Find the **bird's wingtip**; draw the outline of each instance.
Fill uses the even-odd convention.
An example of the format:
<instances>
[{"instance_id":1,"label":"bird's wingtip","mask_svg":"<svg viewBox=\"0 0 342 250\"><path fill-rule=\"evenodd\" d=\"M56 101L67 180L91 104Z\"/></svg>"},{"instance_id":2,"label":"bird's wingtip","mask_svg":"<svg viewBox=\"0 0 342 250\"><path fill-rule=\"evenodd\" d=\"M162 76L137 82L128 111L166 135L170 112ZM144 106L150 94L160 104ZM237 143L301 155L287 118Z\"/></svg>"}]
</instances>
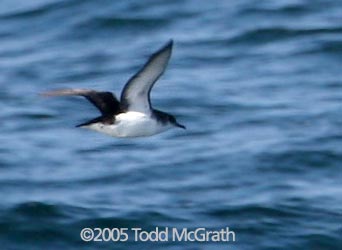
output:
<instances>
[{"instance_id":1,"label":"bird's wingtip","mask_svg":"<svg viewBox=\"0 0 342 250\"><path fill-rule=\"evenodd\" d=\"M174 39L169 39L167 43L163 46L162 50L167 49L172 49L174 41L172 40Z\"/></svg>"},{"instance_id":2,"label":"bird's wingtip","mask_svg":"<svg viewBox=\"0 0 342 250\"><path fill-rule=\"evenodd\" d=\"M167 47L171 47L172 49L174 41L173 39L169 39L168 44L167 42Z\"/></svg>"}]
</instances>

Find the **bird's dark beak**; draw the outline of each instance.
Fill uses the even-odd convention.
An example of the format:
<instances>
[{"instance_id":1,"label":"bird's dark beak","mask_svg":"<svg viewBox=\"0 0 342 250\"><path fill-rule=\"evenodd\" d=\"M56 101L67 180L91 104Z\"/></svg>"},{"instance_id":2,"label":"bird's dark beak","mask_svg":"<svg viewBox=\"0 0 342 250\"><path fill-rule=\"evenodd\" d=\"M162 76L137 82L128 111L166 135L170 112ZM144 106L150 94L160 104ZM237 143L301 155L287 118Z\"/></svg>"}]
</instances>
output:
<instances>
[{"instance_id":1,"label":"bird's dark beak","mask_svg":"<svg viewBox=\"0 0 342 250\"><path fill-rule=\"evenodd\" d=\"M180 124L176 122L175 125L176 126L183 129L187 129L186 128L185 126Z\"/></svg>"}]
</instances>

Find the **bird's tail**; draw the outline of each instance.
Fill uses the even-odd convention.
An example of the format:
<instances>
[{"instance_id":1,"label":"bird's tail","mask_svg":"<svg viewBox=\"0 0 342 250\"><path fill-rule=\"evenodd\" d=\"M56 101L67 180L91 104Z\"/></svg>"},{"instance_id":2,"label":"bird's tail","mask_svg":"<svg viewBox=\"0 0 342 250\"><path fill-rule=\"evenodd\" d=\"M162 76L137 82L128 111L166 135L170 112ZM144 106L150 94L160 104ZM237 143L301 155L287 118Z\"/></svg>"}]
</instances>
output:
<instances>
[{"instance_id":1,"label":"bird's tail","mask_svg":"<svg viewBox=\"0 0 342 250\"><path fill-rule=\"evenodd\" d=\"M74 127L85 127L95 123L101 122L103 119L103 117L101 116L96 118L95 118L80 124L79 124Z\"/></svg>"},{"instance_id":2,"label":"bird's tail","mask_svg":"<svg viewBox=\"0 0 342 250\"><path fill-rule=\"evenodd\" d=\"M114 123L115 118L111 115L107 116L100 116L98 117L85 122L78 125L75 126L77 127L85 127L95 123L100 123L109 125Z\"/></svg>"}]
</instances>

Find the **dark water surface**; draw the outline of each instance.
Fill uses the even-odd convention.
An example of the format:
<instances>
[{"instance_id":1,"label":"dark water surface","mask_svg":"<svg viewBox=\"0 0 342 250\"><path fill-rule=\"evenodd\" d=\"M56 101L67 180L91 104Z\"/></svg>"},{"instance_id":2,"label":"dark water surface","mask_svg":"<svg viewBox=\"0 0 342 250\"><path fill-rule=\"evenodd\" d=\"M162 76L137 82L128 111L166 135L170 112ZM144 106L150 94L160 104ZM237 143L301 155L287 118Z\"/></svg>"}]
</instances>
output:
<instances>
[{"instance_id":1,"label":"dark water surface","mask_svg":"<svg viewBox=\"0 0 342 250\"><path fill-rule=\"evenodd\" d=\"M128 1L54 0L2 0L0 4L0 141L0 248L24 250L47 249L281 249L342 249L342 2L334 0L221 1L169 0ZM77 124L97 115L97 111L82 98L66 98L48 99L39 97L37 93L54 88L76 87L112 90L118 95L125 82L145 61L148 56L172 37L175 41L174 52L166 73L156 85L152 93L154 106L174 114L188 129L184 131L175 129L150 138L130 139L116 139L90 131L73 128ZM80 231L84 227L117 228L141 228L151 231L156 227L185 228L193 229L204 227L213 230L229 227L236 235L236 242L132 242L81 242Z\"/></svg>"}]
</instances>

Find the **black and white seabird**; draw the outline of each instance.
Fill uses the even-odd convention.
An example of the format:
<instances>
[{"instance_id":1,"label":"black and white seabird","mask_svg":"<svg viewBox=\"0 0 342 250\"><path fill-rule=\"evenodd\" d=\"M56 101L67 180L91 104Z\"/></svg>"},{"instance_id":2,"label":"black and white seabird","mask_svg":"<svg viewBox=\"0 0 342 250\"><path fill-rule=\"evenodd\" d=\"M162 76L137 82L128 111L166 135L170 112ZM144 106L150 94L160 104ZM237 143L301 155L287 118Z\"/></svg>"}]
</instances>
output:
<instances>
[{"instance_id":1,"label":"black and white seabird","mask_svg":"<svg viewBox=\"0 0 342 250\"><path fill-rule=\"evenodd\" d=\"M102 92L86 89L63 89L46 92L42 95L49 96L68 96L75 95L84 97L94 105L101 112L101 116L76 126L93 130L115 137L136 137L149 136L163 132L173 127L177 127L185 129L185 126L180 124L176 121L175 117L165 112L152 108L151 104L150 95L151 90L154 84L163 73L166 68L172 52L173 41L171 40L163 47L152 55L144 66L127 82L122 91L120 101L110 92Z\"/></svg>"}]
</instances>

